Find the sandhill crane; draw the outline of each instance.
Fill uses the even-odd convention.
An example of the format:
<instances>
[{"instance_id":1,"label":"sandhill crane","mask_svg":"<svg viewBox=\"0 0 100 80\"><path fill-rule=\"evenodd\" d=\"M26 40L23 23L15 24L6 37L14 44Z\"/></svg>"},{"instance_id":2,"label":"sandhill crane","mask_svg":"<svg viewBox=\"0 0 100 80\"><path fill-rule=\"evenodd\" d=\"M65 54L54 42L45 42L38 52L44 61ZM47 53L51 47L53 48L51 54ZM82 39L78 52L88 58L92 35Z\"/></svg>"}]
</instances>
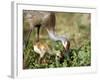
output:
<instances>
[{"instance_id":1,"label":"sandhill crane","mask_svg":"<svg viewBox=\"0 0 100 80\"><path fill-rule=\"evenodd\" d=\"M55 26L56 20L55 13L54 12L46 11L39 11L29 10L25 10L23 11L24 17L29 24L29 31L28 29L29 34L27 40L26 41L26 45L27 47L28 40L30 36L30 34L34 28L37 28L37 42L39 42L39 32L41 27L45 27L43 28L48 32L50 39L54 40L55 41L61 41L61 42L63 46L65 51L69 52L70 45L70 41L67 39L65 38L67 37L59 36L55 33ZM45 49L44 47L43 49Z\"/></svg>"}]
</instances>

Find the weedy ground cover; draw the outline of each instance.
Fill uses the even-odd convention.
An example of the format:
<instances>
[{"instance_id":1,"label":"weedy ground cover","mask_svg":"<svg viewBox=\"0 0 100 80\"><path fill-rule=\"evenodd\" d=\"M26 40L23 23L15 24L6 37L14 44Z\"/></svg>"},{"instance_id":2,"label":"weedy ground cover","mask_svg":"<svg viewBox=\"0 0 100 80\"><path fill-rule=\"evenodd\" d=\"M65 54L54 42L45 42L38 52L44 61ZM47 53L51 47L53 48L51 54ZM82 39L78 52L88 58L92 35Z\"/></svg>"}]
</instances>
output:
<instances>
[{"instance_id":1,"label":"weedy ground cover","mask_svg":"<svg viewBox=\"0 0 100 80\"><path fill-rule=\"evenodd\" d=\"M91 22L90 24L91 18L89 13L57 13L55 14L56 16L56 33L59 35L64 35L70 39L70 45L71 43L70 50L69 59L68 59L65 57L64 57L62 62L59 62L61 61L55 59L55 55L48 55L47 53L46 57L45 57L48 62L49 63L40 64L38 63L38 59L39 55L38 54L34 52L33 46L36 36L36 31L34 30L31 34L31 36L28 42L28 46L24 49L23 50L23 68L25 69L48 68L66 67L75 67L86 66L90 66L91 64ZM43 28L41 28L40 34L40 38L41 40L46 42L51 48L53 53L57 51L58 50L64 51L63 50L63 48L61 42L55 42L49 39L48 35L45 29ZM27 22L26 24L24 21L24 26L29 26ZM27 29L26 27L25 29ZM25 35L24 33L23 35Z\"/></svg>"}]
</instances>

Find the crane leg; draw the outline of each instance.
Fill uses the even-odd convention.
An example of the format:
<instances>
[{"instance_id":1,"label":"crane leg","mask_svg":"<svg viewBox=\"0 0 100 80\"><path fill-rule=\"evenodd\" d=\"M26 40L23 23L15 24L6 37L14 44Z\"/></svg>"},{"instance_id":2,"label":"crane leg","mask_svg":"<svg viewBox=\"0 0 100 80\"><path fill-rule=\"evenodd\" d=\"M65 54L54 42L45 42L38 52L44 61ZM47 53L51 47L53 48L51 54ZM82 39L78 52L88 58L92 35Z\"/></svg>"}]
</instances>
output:
<instances>
[{"instance_id":1,"label":"crane leg","mask_svg":"<svg viewBox=\"0 0 100 80\"><path fill-rule=\"evenodd\" d=\"M40 25L38 25L37 30L37 38L36 42L39 42L39 37L40 29Z\"/></svg>"}]
</instances>

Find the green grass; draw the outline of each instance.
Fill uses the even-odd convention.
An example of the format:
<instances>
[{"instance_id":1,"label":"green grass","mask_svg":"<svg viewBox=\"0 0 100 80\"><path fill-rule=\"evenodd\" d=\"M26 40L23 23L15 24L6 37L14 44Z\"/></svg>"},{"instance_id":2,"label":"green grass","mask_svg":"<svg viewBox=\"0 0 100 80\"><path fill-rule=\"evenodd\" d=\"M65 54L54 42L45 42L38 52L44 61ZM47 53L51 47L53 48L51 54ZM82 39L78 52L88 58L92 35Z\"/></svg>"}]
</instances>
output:
<instances>
[{"instance_id":1,"label":"green grass","mask_svg":"<svg viewBox=\"0 0 100 80\"><path fill-rule=\"evenodd\" d=\"M57 57L54 55L49 55L47 54L45 58L48 62L49 63L45 63L39 64L38 61L39 56L38 54L34 52L33 45L36 38L35 33L36 35L36 31L33 31L30 38L27 48L26 47L23 51L23 68L25 69L48 68L66 67L75 67L86 66L90 66L91 64L91 33L90 35L91 31L90 18L90 14L82 13L56 13L56 31L58 35L63 35L63 34L70 39L70 45L71 43L70 49L69 60L65 57L64 57L62 62L60 62L58 58L58 60L54 59ZM42 28L40 34L41 34L40 36L41 40L47 43L51 47L52 51L51 53L56 53L56 51L63 51L63 48L61 43L59 42L55 42L49 39L46 31ZM24 22L24 26L28 26L28 24Z\"/></svg>"},{"instance_id":2,"label":"green grass","mask_svg":"<svg viewBox=\"0 0 100 80\"><path fill-rule=\"evenodd\" d=\"M70 59L68 60L65 58L63 58L63 62L61 64L59 60L56 61L55 57L57 56L53 55L50 55L52 56L48 55L46 56L46 60L48 60L48 63L40 64L38 62L39 55L36 53L35 53L31 44L33 43L31 41L28 46L24 51L24 67L25 69L40 68L50 68L55 67L53 68L60 67L71 67L86 66L90 66L91 64L91 56L90 52L91 54L90 50L91 52L90 47L90 43L88 40L86 43L79 48L74 48L70 50L70 55L69 53ZM55 44L51 45L55 47L53 47L55 51L56 50L62 50L60 44L56 44L56 47Z\"/></svg>"}]
</instances>

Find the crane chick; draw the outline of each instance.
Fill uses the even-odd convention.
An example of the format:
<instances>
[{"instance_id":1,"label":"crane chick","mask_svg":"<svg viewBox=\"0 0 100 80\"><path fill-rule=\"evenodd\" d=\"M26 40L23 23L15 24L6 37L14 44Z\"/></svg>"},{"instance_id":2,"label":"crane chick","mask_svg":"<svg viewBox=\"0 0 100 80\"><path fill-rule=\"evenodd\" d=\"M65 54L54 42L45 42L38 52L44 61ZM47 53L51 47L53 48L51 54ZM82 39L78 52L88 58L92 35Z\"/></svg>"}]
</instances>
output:
<instances>
[{"instance_id":1,"label":"crane chick","mask_svg":"<svg viewBox=\"0 0 100 80\"><path fill-rule=\"evenodd\" d=\"M34 44L33 47L35 52L40 55L39 57L39 61L38 59L39 63L42 63L44 57L46 53L48 53L50 49L49 48L49 47L46 43L42 42L38 42Z\"/></svg>"},{"instance_id":2,"label":"crane chick","mask_svg":"<svg viewBox=\"0 0 100 80\"><path fill-rule=\"evenodd\" d=\"M49 46L48 45L46 42L39 42L41 41L38 42L33 45L34 50L38 55L39 53L39 56L38 63L42 63L44 60L46 63L45 59L44 59L46 54L49 54L50 57L52 55L55 56L56 61L59 57L59 59L62 58L62 55L60 51L55 51L49 48L51 47Z\"/></svg>"}]
</instances>

